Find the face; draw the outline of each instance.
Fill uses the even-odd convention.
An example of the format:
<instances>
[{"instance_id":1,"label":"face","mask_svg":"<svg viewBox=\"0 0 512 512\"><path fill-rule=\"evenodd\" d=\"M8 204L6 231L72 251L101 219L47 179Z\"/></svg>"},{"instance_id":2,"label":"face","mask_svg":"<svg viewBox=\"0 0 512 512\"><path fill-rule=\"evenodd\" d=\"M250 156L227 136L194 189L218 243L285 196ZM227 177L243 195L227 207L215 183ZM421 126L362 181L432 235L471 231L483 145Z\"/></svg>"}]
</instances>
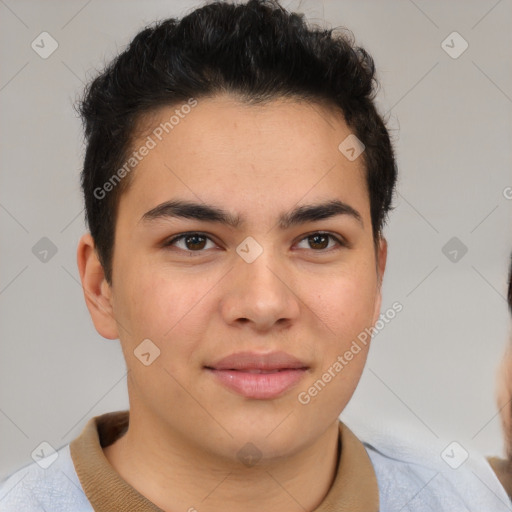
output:
<instances>
[{"instance_id":1,"label":"face","mask_svg":"<svg viewBox=\"0 0 512 512\"><path fill-rule=\"evenodd\" d=\"M384 269L386 252L384 241L375 251L370 216L370 207L362 157L350 162L337 147L351 132L342 119L320 105L278 100L263 106L247 106L226 95L200 101L160 141L152 130L171 118L177 107L162 109L151 121L152 128L133 145L138 149L150 135L156 144L133 170L133 181L120 199L114 247L112 285L100 284L106 306L100 310L89 307L99 333L108 338L120 338L127 365L131 415L148 426L212 455L234 458L245 443L252 442L267 458L291 454L311 444L333 425L353 394L364 366L369 344L350 350L355 339L378 318L380 306L380 278Z\"/></svg>"}]
</instances>

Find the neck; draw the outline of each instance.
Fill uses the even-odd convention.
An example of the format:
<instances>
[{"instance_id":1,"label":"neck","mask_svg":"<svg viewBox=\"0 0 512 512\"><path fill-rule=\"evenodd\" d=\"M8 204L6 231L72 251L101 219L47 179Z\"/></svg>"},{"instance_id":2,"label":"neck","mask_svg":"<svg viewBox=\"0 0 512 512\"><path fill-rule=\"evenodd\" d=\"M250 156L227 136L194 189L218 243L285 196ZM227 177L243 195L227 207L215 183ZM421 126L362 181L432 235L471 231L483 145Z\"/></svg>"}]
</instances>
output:
<instances>
[{"instance_id":1,"label":"neck","mask_svg":"<svg viewBox=\"0 0 512 512\"><path fill-rule=\"evenodd\" d=\"M302 512L315 510L329 491L336 473L338 458L338 444L339 428L337 420L310 446L288 457L275 460L268 460L248 468L237 460L217 457L191 445L189 441L172 432L163 429L155 431L153 420L148 421L130 411L130 424L127 433L103 451L111 464L124 480L157 506L167 512L182 510L193 512L197 510L211 512L235 510L239 512L252 512L264 510L268 512Z\"/></svg>"}]
</instances>

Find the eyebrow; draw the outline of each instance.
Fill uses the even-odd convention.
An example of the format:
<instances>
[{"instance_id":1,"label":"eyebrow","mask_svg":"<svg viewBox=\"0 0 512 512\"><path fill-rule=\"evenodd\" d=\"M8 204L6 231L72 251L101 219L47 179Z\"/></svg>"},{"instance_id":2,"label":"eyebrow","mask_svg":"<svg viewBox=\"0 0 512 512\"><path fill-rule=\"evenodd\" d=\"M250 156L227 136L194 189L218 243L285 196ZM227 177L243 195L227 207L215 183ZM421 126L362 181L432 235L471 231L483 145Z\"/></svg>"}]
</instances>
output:
<instances>
[{"instance_id":1,"label":"eyebrow","mask_svg":"<svg viewBox=\"0 0 512 512\"><path fill-rule=\"evenodd\" d=\"M220 223L235 228L239 227L244 223L244 219L239 215L234 215L218 207L201 203L179 200L171 200L163 203L148 211L141 217L140 221L147 222L170 218L181 218ZM361 214L351 206L339 200L331 200L324 203L318 204L303 205L295 208L291 211L280 216L278 223L280 229L287 229L292 226L326 219L341 215L348 215L364 226Z\"/></svg>"}]
</instances>

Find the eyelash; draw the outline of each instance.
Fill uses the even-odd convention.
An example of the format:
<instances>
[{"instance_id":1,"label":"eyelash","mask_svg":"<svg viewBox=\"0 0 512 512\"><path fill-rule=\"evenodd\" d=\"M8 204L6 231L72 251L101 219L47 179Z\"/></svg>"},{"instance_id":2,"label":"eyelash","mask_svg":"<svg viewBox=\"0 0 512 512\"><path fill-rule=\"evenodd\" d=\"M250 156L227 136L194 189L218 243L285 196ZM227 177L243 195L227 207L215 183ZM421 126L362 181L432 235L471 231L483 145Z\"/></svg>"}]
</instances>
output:
<instances>
[{"instance_id":1,"label":"eyelash","mask_svg":"<svg viewBox=\"0 0 512 512\"><path fill-rule=\"evenodd\" d=\"M322 231L315 231L305 236L299 240L299 243L315 235L320 235L327 236L329 239L334 240L338 247L334 248L333 247L319 250L309 249L317 253L323 253L338 249L349 246L343 239L336 236L331 233ZM172 247L177 242L191 236L196 236L203 237L212 242L215 243L206 233L198 232L187 232L176 236L167 241L163 245L163 247ZM206 250L202 249L194 251L185 249L180 249L184 252L191 254L195 253L200 254Z\"/></svg>"}]
</instances>

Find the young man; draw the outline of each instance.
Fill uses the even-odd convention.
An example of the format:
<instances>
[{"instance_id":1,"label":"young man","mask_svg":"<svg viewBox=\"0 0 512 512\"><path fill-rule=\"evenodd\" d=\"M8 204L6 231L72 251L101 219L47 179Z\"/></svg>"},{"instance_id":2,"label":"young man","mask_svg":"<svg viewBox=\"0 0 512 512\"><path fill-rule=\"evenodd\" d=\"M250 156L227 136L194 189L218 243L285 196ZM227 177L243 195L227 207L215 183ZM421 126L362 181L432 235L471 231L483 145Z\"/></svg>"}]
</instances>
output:
<instances>
[{"instance_id":1,"label":"young man","mask_svg":"<svg viewBox=\"0 0 512 512\"><path fill-rule=\"evenodd\" d=\"M372 58L343 34L308 27L300 16L288 13L276 3L254 0L242 5L215 3L194 11L180 21L169 19L139 33L128 48L89 87L82 106L87 145L82 181L90 233L79 240L78 264L86 301L96 329L104 338L120 340L128 370L129 409L92 418L78 438L60 450L59 459L45 470L33 464L4 483L0 504L4 510L102 511L315 511L508 510L505 493L483 458L453 471L439 458L426 460L401 452L395 440L376 446L362 443L338 418L357 386L369 349L368 332L379 318L387 247L382 231L395 186L396 168L388 133L374 106L374 68Z\"/></svg>"}]
</instances>

